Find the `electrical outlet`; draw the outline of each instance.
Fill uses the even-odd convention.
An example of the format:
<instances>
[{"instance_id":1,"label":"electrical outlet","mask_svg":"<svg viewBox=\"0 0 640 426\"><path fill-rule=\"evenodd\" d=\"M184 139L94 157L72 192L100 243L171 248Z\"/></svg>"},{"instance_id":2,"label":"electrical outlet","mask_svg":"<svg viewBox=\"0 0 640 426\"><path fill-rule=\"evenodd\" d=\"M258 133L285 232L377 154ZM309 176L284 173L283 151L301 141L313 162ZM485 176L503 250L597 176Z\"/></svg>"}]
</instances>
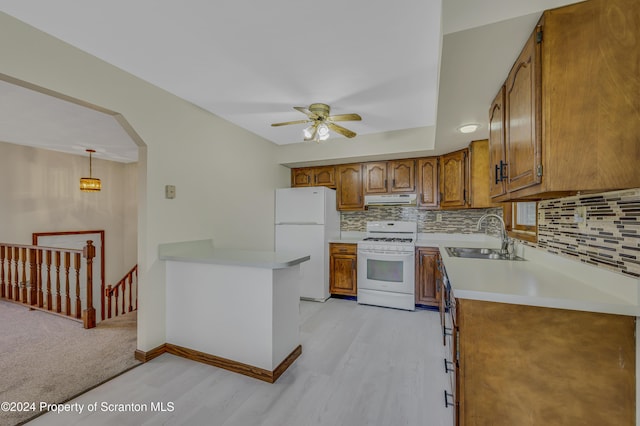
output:
<instances>
[{"instance_id":1,"label":"electrical outlet","mask_svg":"<svg viewBox=\"0 0 640 426\"><path fill-rule=\"evenodd\" d=\"M574 216L574 223L578 224L578 228L583 230L586 226L586 217L587 215L585 206L580 206L575 209Z\"/></svg>"},{"instance_id":2,"label":"electrical outlet","mask_svg":"<svg viewBox=\"0 0 640 426\"><path fill-rule=\"evenodd\" d=\"M441 222L442 220L442 215L441 213L437 213L436 216L436 222Z\"/></svg>"},{"instance_id":3,"label":"electrical outlet","mask_svg":"<svg viewBox=\"0 0 640 426\"><path fill-rule=\"evenodd\" d=\"M176 195L176 190L174 185L166 185L165 188L165 198L168 199L174 199Z\"/></svg>"}]
</instances>

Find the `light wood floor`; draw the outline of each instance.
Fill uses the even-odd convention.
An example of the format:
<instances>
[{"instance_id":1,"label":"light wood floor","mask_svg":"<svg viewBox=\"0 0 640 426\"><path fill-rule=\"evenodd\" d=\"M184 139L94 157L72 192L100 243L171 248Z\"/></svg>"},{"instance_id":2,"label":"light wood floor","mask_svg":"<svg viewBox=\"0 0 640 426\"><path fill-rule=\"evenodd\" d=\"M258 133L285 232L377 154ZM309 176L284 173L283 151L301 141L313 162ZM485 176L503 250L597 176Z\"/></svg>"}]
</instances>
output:
<instances>
[{"instance_id":1,"label":"light wood floor","mask_svg":"<svg viewBox=\"0 0 640 426\"><path fill-rule=\"evenodd\" d=\"M199 425L232 426L271 425L275 426L330 425L358 426L363 425L422 425L435 426L452 424L452 411L444 407L443 391L449 380L443 369L444 348L441 339L438 313L430 311L410 312L360 305L353 301L332 299L324 303L301 302L301 325L302 355L273 385L196 362L165 354L110 381L71 401L85 405L85 413L44 414L28 425ZM88 413L86 406L97 402L99 411L102 404L133 403L146 404L150 411L133 413L104 412ZM173 412L151 412L151 402L173 403Z\"/></svg>"}]
</instances>

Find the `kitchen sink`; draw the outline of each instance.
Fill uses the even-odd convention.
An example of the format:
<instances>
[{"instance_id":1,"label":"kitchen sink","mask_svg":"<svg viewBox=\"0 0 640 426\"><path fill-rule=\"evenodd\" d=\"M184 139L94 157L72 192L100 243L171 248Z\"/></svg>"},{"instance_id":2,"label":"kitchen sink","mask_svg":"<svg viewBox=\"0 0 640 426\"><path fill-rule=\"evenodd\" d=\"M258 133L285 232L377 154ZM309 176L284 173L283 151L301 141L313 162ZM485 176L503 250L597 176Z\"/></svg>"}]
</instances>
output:
<instances>
[{"instance_id":1,"label":"kitchen sink","mask_svg":"<svg viewBox=\"0 0 640 426\"><path fill-rule=\"evenodd\" d=\"M500 249L490 248L481 248L459 247L446 247L448 254L453 257L482 259L505 260L524 261L524 258L517 256L510 257L507 253L502 252Z\"/></svg>"}]
</instances>

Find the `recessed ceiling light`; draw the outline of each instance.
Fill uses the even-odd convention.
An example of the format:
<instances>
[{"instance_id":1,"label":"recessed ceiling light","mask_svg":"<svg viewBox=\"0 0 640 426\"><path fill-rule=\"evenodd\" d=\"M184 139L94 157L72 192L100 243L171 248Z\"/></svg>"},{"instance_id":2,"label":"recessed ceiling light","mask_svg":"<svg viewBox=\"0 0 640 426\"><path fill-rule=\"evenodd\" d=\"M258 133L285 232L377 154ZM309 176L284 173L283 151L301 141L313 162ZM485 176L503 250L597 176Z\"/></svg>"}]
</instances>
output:
<instances>
[{"instance_id":1,"label":"recessed ceiling light","mask_svg":"<svg viewBox=\"0 0 640 426\"><path fill-rule=\"evenodd\" d=\"M473 123L469 123L471 124L466 124L459 127L458 130L459 132L464 133L472 133L476 131L480 126L479 124Z\"/></svg>"}]
</instances>

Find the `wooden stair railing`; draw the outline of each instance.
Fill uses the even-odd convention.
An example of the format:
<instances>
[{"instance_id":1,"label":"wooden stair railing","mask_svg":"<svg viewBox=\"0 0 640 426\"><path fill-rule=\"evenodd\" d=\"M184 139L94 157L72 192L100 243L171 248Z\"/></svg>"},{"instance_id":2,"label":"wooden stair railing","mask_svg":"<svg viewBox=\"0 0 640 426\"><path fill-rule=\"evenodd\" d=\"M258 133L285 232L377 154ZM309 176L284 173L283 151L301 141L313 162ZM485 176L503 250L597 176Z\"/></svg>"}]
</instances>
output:
<instances>
[{"instance_id":1,"label":"wooden stair railing","mask_svg":"<svg viewBox=\"0 0 640 426\"><path fill-rule=\"evenodd\" d=\"M85 328L92 328L96 326L95 310L93 306L93 282L92 273L95 248L89 239L86 246L82 250L4 243L0 243L0 298L23 304L35 309L53 313L77 320L81 319ZM82 265L82 258L86 261L86 291L83 301L81 295L80 273ZM75 291L71 292L71 282L75 282ZM53 272L55 280L50 276Z\"/></svg>"},{"instance_id":2,"label":"wooden stair railing","mask_svg":"<svg viewBox=\"0 0 640 426\"><path fill-rule=\"evenodd\" d=\"M105 291L105 295L107 311L107 318L111 318L113 310L113 316L121 315L138 309L138 291L137 264L131 270L127 272L123 278L119 282L114 285L108 285ZM121 311L119 311L119 298L121 294L122 296L120 304L121 306ZM113 303L113 299L115 299L115 303Z\"/></svg>"}]
</instances>

